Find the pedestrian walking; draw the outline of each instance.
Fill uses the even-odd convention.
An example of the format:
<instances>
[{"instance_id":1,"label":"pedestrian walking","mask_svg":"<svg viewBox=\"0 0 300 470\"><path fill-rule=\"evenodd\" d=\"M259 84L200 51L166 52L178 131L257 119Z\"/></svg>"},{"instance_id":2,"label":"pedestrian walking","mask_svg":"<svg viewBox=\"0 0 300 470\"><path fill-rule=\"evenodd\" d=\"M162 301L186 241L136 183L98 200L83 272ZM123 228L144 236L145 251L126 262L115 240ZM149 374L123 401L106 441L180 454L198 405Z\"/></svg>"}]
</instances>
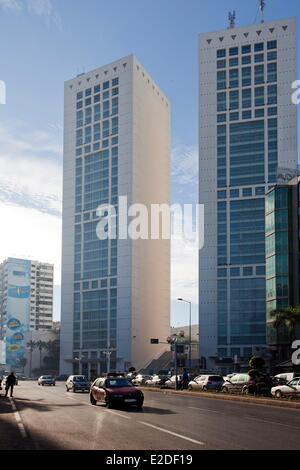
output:
<instances>
[{"instance_id":1,"label":"pedestrian walking","mask_svg":"<svg viewBox=\"0 0 300 470\"><path fill-rule=\"evenodd\" d=\"M183 370L182 380L181 385L182 383L182 390L188 389L188 384L190 380L189 374L188 373L185 367Z\"/></svg>"},{"instance_id":2,"label":"pedestrian walking","mask_svg":"<svg viewBox=\"0 0 300 470\"><path fill-rule=\"evenodd\" d=\"M9 396L8 395L9 389L10 391L10 397L13 397L13 391L14 387L16 384L16 377L14 374L14 372L13 372L7 377L6 382L6 392L5 397Z\"/></svg>"}]
</instances>

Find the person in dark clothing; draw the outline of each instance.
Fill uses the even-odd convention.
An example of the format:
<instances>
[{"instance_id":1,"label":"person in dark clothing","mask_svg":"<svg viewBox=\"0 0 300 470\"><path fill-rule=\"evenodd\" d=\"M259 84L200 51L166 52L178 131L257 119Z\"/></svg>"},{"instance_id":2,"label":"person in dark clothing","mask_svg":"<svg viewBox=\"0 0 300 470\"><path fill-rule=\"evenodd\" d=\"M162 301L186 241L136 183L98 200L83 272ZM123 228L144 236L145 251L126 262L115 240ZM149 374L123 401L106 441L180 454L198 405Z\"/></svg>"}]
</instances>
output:
<instances>
[{"instance_id":1,"label":"person in dark clothing","mask_svg":"<svg viewBox=\"0 0 300 470\"><path fill-rule=\"evenodd\" d=\"M6 392L5 397L9 396L8 395L9 389L10 391L10 397L13 397L13 391L14 387L16 384L16 377L13 372L7 377L6 382Z\"/></svg>"},{"instance_id":2,"label":"person in dark clothing","mask_svg":"<svg viewBox=\"0 0 300 470\"><path fill-rule=\"evenodd\" d=\"M184 389L188 389L188 384L190 380L189 375L186 369L184 367L183 371L182 380L182 387L183 391Z\"/></svg>"}]
</instances>

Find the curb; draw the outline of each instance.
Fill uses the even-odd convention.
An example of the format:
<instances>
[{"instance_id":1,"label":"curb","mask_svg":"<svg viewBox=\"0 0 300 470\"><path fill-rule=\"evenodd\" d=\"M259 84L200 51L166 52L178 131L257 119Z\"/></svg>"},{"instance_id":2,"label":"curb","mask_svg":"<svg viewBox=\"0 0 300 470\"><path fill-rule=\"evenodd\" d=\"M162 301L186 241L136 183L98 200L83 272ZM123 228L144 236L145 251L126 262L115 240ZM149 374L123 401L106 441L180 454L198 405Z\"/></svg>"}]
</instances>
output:
<instances>
[{"instance_id":1,"label":"curb","mask_svg":"<svg viewBox=\"0 0 300 470\"><path fill-rule=\"evenodd\" d=\"M235 402L240 402L276 407L295 409L300 409L300 402L294 402L285 400L275 399L247 397L238 395L229 395L214 393L216 394L211 394L203 392L195 392L179 391L164 389L159 389L148 387L140 387L142 390L156 393L160 393L171 396L190 397L212 399Z\"/></svg>"}]
</instances>

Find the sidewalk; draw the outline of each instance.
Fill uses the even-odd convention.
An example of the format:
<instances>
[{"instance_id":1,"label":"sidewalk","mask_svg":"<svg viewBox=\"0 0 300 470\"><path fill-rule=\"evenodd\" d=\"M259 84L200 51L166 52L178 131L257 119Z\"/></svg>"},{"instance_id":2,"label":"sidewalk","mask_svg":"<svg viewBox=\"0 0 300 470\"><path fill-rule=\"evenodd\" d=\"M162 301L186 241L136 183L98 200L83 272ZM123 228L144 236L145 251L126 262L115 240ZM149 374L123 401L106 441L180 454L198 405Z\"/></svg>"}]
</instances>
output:
<instances>
[{"instance_id":1,"label":"sidewalk","mask_svg":"<svg viewBox=\"0 0 300 470\"><path fill-rule=\"evenodd\" d=\"M277 407L285 408L300 409L300 401L284 400L277 399L273 398L244 396L240 395L233 394L213 393L203 392L181 391L177 391L169 389L161 389L153 387L139 387L144 390L151 392L162 393L166 395L170 395L182 397L194 397L210 399L214 399L226 401L245 402L251 404L270 406Z\"/></svg>"},{"instance_id":2,"label":"sidewalk","mask_svg":"<svg viewBox=\"0 0 300 470\"><path fill-rule=\"evenodd\" d=\"M0 450L19 450L24 449L24 442L21 437L15 417L13 412L12 405L9 399L4 397L4 392L3 389L0 393Z\"/></svg>"}]
</instances>

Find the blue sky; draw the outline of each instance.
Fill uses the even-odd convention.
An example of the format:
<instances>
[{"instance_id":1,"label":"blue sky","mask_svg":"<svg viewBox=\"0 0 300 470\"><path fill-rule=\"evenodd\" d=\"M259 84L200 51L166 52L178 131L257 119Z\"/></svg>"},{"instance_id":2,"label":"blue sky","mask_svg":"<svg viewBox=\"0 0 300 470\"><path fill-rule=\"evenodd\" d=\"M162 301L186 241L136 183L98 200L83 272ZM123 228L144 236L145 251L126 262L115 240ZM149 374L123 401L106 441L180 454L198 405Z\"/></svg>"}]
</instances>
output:
<instances>
[{"instance_id":1,"label":"blue sky","mask_svg":"<svg viewBox=\"0 0 300 470\"><path fill-rule=\"evenodd\" d=\"M63 106L63 82L77 74L110 62L133 52L172 101L172 123L174 158L173 201L185 203L197 201L197 166L198 52L197 33L227 28L228 10L237 10L237 26L252 24L258 16L258 1L222 0L91 0L0 0L0 79L7 83L7 104L0 107L0 207L1 227L7 227L0 234L0 259L13 255L31 257L57 263L56 280L59 285L61 185ZM173 274L172 297L183 296L194 301L194 320L197 321L197 254L191 251L184 258L175 249L173 253ZM298 16L300 9L299 1L267 0L266 21L283 17ZM186 307L173 301L173 325L187 323Z\"/></svg>"}]
</instances>

